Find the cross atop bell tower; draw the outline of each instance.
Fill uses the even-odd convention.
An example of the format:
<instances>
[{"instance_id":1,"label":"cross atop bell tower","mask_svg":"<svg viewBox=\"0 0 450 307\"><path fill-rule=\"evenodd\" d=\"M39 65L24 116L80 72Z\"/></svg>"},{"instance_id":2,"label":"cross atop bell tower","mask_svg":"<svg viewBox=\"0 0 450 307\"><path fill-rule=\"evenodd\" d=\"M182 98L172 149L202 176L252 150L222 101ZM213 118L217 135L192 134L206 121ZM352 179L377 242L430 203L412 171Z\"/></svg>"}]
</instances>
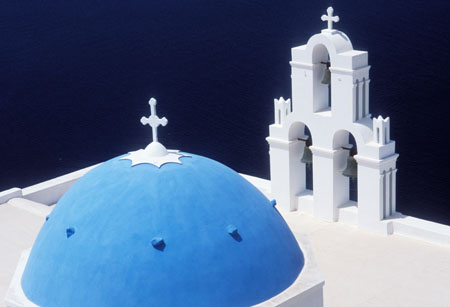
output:
<instances>
[{"instance_id":1,"label":"cross atop bell tower","mask_svg":"<svg viewBox=\"0 0 450 307\"><path fill-rule=\"evenodd\" d=\"M328 25L327 30L332 31L333 29L333 22L339 22L339 16L333 16L334 9L331 6L327 8L327 15L322 15L321 18L322 21L327 21L328 23Z\"/></svg>"}]
</instances>

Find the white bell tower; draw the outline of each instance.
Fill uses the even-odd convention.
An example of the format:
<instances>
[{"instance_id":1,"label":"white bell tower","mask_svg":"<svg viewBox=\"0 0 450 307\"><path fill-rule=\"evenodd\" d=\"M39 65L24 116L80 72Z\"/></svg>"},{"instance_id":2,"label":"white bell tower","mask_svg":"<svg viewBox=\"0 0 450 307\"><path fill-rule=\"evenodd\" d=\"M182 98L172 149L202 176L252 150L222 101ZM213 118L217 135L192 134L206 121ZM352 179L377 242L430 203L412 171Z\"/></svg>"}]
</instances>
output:
<instances>
[{"instance_id":1,"label":"white bell tower","mask_svg":"<svg viewBox=\"0 0 450 307\"><path fill-rule=\"evenodd\" d=\"M292 82L292 100L275 99L275 123L270 126L270 134L267 140L270 146L270 155L272 194L282 209L306 211L328 221L343 221L353 223L367 229L379 232L389 232L388 225L381 221L395 212L396 164L395 142L390 139L390 121L381 117L373 118L369 112L369 77L368 52L354 50L350 40L346 34L333 28L333 22L339 22L339 16L333 16L333 10L330 6L321 20L328 22L328 27L310 38L306 45L292 48L291 74ZM306 190L306 165L300 161L308 138L312 144L309 148L312 152L313 190ZM350 179L342 174L350 153L357 162L357 178ZM350 200L349 191L350 180L358 186L357 201ZM312 135L305 136L306 126ZM348 144L353 139L355 144ZM349 151L352 146L356 151Z\"/></svg>"}]
</instances>

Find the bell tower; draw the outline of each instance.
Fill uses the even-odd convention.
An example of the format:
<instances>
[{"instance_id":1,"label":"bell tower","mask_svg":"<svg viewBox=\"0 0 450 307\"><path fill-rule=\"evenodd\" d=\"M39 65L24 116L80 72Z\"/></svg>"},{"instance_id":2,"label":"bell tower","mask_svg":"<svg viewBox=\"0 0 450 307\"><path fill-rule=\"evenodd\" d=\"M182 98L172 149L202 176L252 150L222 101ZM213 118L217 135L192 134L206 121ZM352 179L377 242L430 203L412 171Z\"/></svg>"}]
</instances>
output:
<instances>
[{"instance_id":1,"label":"bell tower","mask_svg":"<svg viewBox=\"0 0 450 307\"><path fill-rule=\"evenodd\" d=\"M322 20L328 21L328 28L311 37L307 44L292 49L292 59L291 63L292 69L293 108L297 108L314 113L318 113L325 116L332 116L348 122L354 122L369 116L369 76L368 53L364 51L353 50L351 42L345 33L333 29L330 23L340 21L333 15L333 10L330 6L327 11L328 15L323 15ZM330 80L327 85L323 82L326 76L327 65L329 66Z\"/></svg>"},{"instance_id":2,"label":"bell tower","mask_svg":"<svg viewBox=\"0 0 450 307\"><path fill-rule=\"evenodd\" d=\"M388 227L382 220L395 212L395 185L396 161L398 156L395 152L395 142L390 139L389 119L373 119L369 111L369 76L368 53L364 51L354 50L351 41L346 34L333 28L333 23L339 22L339 17L333 15L333 8L329 7L321 19L327 22L327 28L312 36L305 45L292 48L291 74L292 84L292 100L275 100L275 123L270 126L270 134L267 140L270 146L270 156L272 193L282 209L306 211L328 221L347 221L375 231L388 232ZM307 145L312 154L313 190L307 190L305 183L305 164L301 162ZM350 199L349 190L351 183L358 185L357 201ZM312 144L306 144L309 137L305 135L307 130L311 132ZM348 172L347 160L352 161L352 172ZM280 103L289 104L281 109Z\"/></svg>"}]
</instances>

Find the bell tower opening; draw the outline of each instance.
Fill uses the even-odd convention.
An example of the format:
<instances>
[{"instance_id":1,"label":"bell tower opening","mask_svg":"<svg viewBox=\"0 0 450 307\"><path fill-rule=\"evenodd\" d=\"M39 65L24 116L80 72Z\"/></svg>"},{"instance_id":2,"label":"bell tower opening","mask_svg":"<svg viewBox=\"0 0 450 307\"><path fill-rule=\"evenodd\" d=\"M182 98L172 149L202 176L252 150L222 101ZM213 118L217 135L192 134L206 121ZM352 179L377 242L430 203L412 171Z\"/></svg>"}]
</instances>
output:
<instances>
[{"instance_id":1,"label":"bell tower opening","mask_svg":"<svg viewBox=\"0 0 450 307\"><path fill-rule=\"evenodd\" d=\"M349 200L357 202L358 200L358 190L357 169L357 163L353 156L357 154L357 146L356 141L352 134L350 132L349 135L349 142L352 146L352 150L350 150L349 157L352 157L352 161L350 167L347 162L347 168L351 167L348 173L349 179ZM345 174L342 175L346 176Z\"/></svg>"},{"instance_id":2,"label":"bell tower opening","mask_svg":"<svg viewBox=\"0 0 450 307\"><path fill-rule=\"evenodd\" d=\"M318 112L331 111L332 102L331 95L331 70L330 72L331 62L329 53L326 47L322 44L318 44L313 48L312 57L314 68L313 93L314 91L313 102L313 111Z\"/></svg>"},{"instance_id":3,"label":"bell tower opening","mask_svg":"<svg viewBox=\"0 0 450 307\"><path fill-rule=\"evenodd\" d=\"M312 144L312 138L311 133L308 127L305 124L304 129L304 136L298 138L299 140L304 141L305 146L304 147L303 154L301 158L301 162L306 165L305 166L305 186L306 190L308 190L312 191L313 189L313 164L312 152L310 148Z\"/></svg>"},{"instance_id":4,"label":"bell tower opening","mask_svg":"<svg viewBox=\"0 0 450 307\"><path fill-rule=\"evenodd\" d=\"M313 185L313 155L310 147L313 145L313 140L311 132L307 125L304 123L299 121L292 124L289 130L289 139L297 144L291 148L293 148L293 156L295 168L295 175L293 174L297 179L295 180L296 192L297 195L312 195Z\"/></svg>"},{"instance_id":5,"label":"bell tower opening","mask_svg":"<svg viewBox=\"0 0 450 307\"><path fill-rule=\"evenodd\" d=\"M333 147L335 150L339 150L339 155L336 161L336 166L335 170L337 173L335 178L338 190L339 190L337 201L338 207L357 206L358 198L358 165L356 160L354 157L358 152L356 140L350 132L346 130L341 130L335 133L333 141Z\"/></svg>"},{"instance_id":6,"label":"bell tower opening","mask_svg":"<svg viewBox=\"0 0 450 307\"><path fill-rule=\"evenodd\" d=\"M309 150L309 146L311 146L313 141L312 138L310 131L306 125L305 127L305 135L308 136L308 140L306 143L307 148L308 147L310 158L310 163L306 165L305 175L306 185L306 189L312 191L313 189L313 172L312 157L312 153L310 148ZM305 148L306 151L306 146Z\"/></svg>"},{"instance_id":7,"label":"bell tower opening","mask_svg":"<svg viewBox=\"0 0 450 307\"><path fill-rule=\"evenodd\" d=\"M325 65L325 69L323 75L323 77L320 83L328 86L328 103L327 105L330 109L331 111L331 73L330 68L329 70L331 64L328 56L328 60L325 62L321 62L321 64Z\"/></svg>"}]
</instances>

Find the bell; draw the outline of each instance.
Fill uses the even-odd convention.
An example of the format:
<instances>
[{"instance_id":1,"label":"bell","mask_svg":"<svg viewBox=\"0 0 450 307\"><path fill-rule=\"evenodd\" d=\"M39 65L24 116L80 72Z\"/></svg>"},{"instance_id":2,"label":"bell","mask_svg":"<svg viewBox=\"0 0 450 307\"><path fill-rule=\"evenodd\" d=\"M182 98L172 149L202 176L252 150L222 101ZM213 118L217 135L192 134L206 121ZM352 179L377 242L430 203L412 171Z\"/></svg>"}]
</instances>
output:
<instances>
[{"instance_id":1,"label":"bell","mask_svg":"<svg viewBox=\"0 0 450 307\"><path fill-rule=\"evenodd\" d=\"M310 146L305 146L303 155L301 159L301 162L307 164L308 166L312 164L312 152L309 147Z\"/></svg>"},{"instance_id":2,"label":"bell","mask_svg":"<svg viewBox=\"0 0 450 307\"><path fill-rule=\"evenodd\" d=\"M325 70L323 79L322 79L321 83L324 84L330 85L331 81L331 74L329 69L328 66Z\"/></svg>"},{"instance_id":3,"label":"bell","mask_svg":"<svg viewBox=\"0 0 450 307\"><path fill-rule=\"evenodd\" d=\"M357 176L357 163L354 157L353 156L349 156L347 159L347 165L345 169L342 173L342 175L348 177L352 179L355 179Z\"/></svg>"}]
</instances>

